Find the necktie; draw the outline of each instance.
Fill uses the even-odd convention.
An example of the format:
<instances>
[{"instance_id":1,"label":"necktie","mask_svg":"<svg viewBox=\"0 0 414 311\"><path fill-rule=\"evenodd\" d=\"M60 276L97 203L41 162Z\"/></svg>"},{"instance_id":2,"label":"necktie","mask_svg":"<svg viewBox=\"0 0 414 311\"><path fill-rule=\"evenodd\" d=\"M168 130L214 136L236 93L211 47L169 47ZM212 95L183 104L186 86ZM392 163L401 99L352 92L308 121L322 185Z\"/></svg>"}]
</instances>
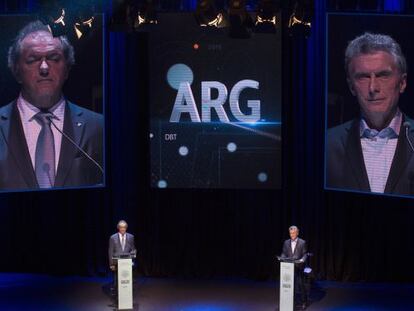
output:
<instances>
[{"instance_id":1,"label":"necktie","mask_svg":"<svg viewBox=\"0 0 414 311\"><path fill-rule=\"evenodd\" d=\"M122 249L123 252L125 248L125 235L122 235L122 241L121 243Z\"/></svg>"},{"instance_id":2,"label":"necktie","mask_svg":"<svg viewBox=\"0 0 414 311\"><path fill-rule=\"evenodd\" d=\"M35 171L37 180L40 188L49 188L53 187L55 179L55 149L53 133L51 129L51 123L50 118L53 117L53 114L49 112L40 112L35 115L35 119L41 126L41 130L39 134L36 147L35 158Z\"/></svg>"}]
</instances>

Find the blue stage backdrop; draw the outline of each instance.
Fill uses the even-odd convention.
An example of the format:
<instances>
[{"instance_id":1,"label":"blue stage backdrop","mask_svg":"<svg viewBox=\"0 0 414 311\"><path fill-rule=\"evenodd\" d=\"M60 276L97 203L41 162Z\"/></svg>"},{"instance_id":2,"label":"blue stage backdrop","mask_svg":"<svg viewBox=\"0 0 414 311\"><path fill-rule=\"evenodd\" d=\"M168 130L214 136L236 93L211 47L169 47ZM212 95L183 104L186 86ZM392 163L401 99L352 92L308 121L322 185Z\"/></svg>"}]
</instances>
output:
<instances>
[{"instance_id":1,"label":"blue stage backdrop","mask_svg":"<svg viewBox=\"0 0 414 311\"><path fill-rule=\"evenodd\" d=\"M261 279L278 276L275 255L280 253L283 240L287 238L287 227L293 223L300 227L302 237L308 241L310 251L314 253L311 263L318 277L340 280L382 280L409 281L414 279L414 271L409 264L395 264L399 258L411 258L414 254L414 201L407 199L383 197L323 190L324 132L325 9L336 10L369 10L406 11L414 9L408 1L366 1L355 1L351 8L348 1L315 0L315 13L310 38L292 37L283 31L283 114L283 190L193 190L151 189L149 181L149 123L146 79L139 74L148 70L146 50L131 37L142 36L139 40L146 40L146 34L111 33L107 35L108 60L107 93L107 187L103 189L68 190L44 193L2 194L0 204L0 233L3 241L0 262L3 271L28 271L61 274L89 274L108 272L106 253L108 237L114 231L117 220L126 219L130 225L129 230L135 234L138 251L138 269L144 274L154 276L242 276ZM37 5L35 1L0 1L0 10L28 12ZM161 7L177 10L194 8L194 1L161 1Z\"/></svg>"}]
</instances>

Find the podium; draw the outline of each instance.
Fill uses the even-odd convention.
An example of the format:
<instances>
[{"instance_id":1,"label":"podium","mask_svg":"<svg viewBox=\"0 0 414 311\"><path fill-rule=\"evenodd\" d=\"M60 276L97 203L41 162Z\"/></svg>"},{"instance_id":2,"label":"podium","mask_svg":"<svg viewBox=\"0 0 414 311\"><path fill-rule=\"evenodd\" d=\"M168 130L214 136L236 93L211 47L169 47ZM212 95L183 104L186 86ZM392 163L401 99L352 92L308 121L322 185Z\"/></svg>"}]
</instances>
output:
<instances>
[{"instance_id":1,"label":"podium","mask_svg":"<svg viewBox=\"0 0 414 311\"><path fill-rule=\"evenodd\" d=\"M132 259L136 257L133 255L124 255L120 256L111 258L116 262L117 272L116 270L117 276L117 280L118 304L118 310L133 310L133 275L132 271L133 263Z\"/></svg>"},{"instance_id":2,"label":"podium","mask_svg":"<svg viewBox=\"0 0 414 311\"><path fill-rule=\"evenodd\" d=\"M280 262L280 282L279 305L279 311L294 311L294 291L295 269L295 263L301 263L301 260L293 260L289 258L277 257Z\"/></svg>"}]
</instances>

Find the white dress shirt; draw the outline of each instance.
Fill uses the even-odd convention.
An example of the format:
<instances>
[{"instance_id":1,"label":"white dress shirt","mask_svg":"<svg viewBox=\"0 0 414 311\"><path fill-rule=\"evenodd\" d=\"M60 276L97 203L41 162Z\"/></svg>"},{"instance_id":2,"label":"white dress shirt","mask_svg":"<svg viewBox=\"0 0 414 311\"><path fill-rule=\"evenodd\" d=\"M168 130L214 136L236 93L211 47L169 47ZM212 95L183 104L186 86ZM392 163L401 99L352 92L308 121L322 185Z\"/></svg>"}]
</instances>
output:
<instances>
[{"instance_id":1,"label":"white dress shirt","mask_svg":"<svg viewBox=\"0 0 414 311\"><path fill-rule=\"evenodd\" d=\"M25 137L32 163L33 168L35 168L35 156L38 137L41 130L41 125L36 121L34 117L40 110L24 99L21 94L20 94L17 100L17 105L20 116ZM65 107L65 99L62 97L59 102L52 107L49 111L54 115L53 121L60 130L63 130ZM62 135L52 124L51 127L54 138L55 152L55 172L57 172L61 147Z\"/></svg>"}]
</instances>

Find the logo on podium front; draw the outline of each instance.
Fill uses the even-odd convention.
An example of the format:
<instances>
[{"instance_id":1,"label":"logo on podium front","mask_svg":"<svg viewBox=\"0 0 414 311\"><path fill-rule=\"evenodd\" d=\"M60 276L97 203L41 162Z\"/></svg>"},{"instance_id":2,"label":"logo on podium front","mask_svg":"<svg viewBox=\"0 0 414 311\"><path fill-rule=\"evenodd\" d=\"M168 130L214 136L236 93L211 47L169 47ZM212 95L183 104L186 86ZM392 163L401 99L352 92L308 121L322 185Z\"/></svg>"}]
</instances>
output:
<instances>
[{"instance_id":1,"label":"logo on podium front","mask_svg":"<svg viewBox=\"0 0 414 311\"><path fill-rule=\"evenodd\" d=\"M292 278L290 274L286 273L284 273L282 278L284 282L289 283L287 282L291 282Z\"/></svg>"}]
</instances>

